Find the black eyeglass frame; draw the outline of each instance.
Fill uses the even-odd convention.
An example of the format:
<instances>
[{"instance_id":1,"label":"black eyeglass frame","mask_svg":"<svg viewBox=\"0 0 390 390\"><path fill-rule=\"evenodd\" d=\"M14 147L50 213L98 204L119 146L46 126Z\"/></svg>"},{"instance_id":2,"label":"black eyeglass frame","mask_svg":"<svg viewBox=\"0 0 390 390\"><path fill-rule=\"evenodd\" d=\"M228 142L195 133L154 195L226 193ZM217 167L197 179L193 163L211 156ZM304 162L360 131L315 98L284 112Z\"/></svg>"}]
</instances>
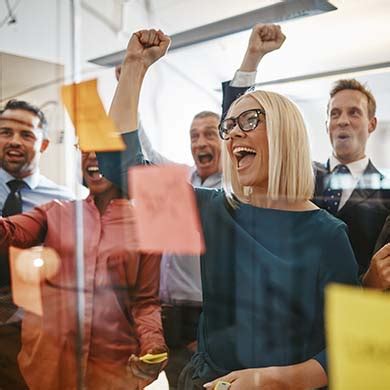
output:
<instances>
[{"instance_id":1,"label":"black eyeglass frame","mask_svg":"<svg viewBox=\"0 0 390 390\"><path fill-rule=\"evenodd\" d=\"M236 117L232 117L226 118L220 122L218 129L219 131L219 135L222 140L228 140L230 131L237 125L238 125L241 130L245 132L249 132L254 130L259 125L260 119L260 114L266 115L265 111L262 109L251 109L244 111L241 113ZM252 128L248 129L243 128L242 124L240 123L240 119L243 115L248 113L249 112L256 112L257 116L256 120L256 124ZM228 133L222 128L222 126L225 121L233 121L234 126L232 128Z\"/></svg>"}]
</instances>

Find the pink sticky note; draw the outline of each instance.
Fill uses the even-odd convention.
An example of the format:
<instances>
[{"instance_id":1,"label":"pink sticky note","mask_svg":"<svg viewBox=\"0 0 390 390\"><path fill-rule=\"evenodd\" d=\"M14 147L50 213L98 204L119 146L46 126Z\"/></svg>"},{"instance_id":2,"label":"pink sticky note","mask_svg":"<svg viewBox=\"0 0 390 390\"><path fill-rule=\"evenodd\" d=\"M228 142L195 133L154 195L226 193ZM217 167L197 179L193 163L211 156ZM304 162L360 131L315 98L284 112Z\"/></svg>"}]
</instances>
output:
<instances>
[{"instance_id":1,"label":"pink sticky note","mask_svg":"<svg viewBox=\"0 0 390 390\"><path fill-rule=\"evenodd\" d=\"M16 305L22 307L26 310L34 313L38 315L42 315L42 302L40 280L41 282L41 277L39 268L33 266L29 260L31 256L28 250L24 250L13 247L10 247L9 257L10 263L13 301Z\"/></svg>"},{"instance_id":2,"label":"pink sticky note","mask_svg":"<svg viewBox=\"0 0 390 390\"><path fill-rule=\"evenodd\" d=\"M177 165L166 165L155 167L134 167L129 170L129 191L132 195L136 220L136 228L140 249L145 251L170 252L181 254L201 254L204 250L204 243L194 192L188 181L188 168Z\"/></svg>"}]
</instances>

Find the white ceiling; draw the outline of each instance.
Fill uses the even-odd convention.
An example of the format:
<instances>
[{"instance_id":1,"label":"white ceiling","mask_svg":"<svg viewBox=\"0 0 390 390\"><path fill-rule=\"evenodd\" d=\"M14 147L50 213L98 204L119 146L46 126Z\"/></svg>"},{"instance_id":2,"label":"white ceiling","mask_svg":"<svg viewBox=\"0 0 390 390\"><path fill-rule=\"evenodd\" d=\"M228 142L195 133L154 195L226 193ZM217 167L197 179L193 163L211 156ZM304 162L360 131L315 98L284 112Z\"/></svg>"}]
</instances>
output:
<instances>
[{"instance_id":1,"label":"white ceiling","mask_svg":"<svg viewBox=\"0 0 390 390\"><path fill-rule=\"evenodd\" d=\"M338 7L337 11L312 17L293 20L282 24L287 39L282 49L276 54L271 55L263 61L258 82L390 61L390 0L332 0L332 4ZM158 27L171 34L190 29L208 23L275 3L271 0L127 0L82 0L82 31L80 39L81 56L84 67L90 67L86 60L123 49L131 32L139 28ZM56 1L50 0L10 0L11 6L18 5L16 10L17 24L3 26L0 32L0 51L66 64L70 63L70 37L69 0ZM173 52L165 59L171 67L184 70L189 79L203 80L202 84L214 89L219 87L220 81L230 77L239 64L248 36L248 31ZM5 1L0 1L0 22L6 15Z\"/></svg>"},{"instance_id":2,"label":"white ceiling","mask_svg":"<svg viewBox=\"0 0 390 390\"><path fill-rule=\"evenodd\" d=\"M390 62L390 0L330 0L339 10L325 14L284 22L281 27L288 38L281 50L273 53L264 59L259 70L257 82L307 75L381 63ZM248 31L172 52L151 70L146 81L141 102L141 113L153 139L164 151L182 161L184 153L180 149L188 150L187 129L193 113L205 109L219 110L220 98L220 82L231 78L240 63L249 34ZM160 28L170 35L275 3L275 1L237 0L82 0L81 33L78 39L85 79L91 77L91 71L100 77L102 96L107 103L111 98L114 81L111 70L100 70L86 61L91 59L125 49L128 38L132 32L141 28ZM0 31L0 51L65 64L65 74L69 74L71 61L70 28L70 0L9 0L11 6L19 4L16 10L17 24L3 26ZM310 105L314 101L324 102L332 80L342 76L338 76L266 87L284 92L303 104ZM360 74L349 74L368 82L378 99L379 112L383 120L390 120L390 112L387 108L390 95L390 69L381 69ZM6 15L5 1L0 0L0 22ZM176 137L177 143L172 143L172 134ZM155 128L163 129L159 134ZM317 111L323 113L323 107Z\"/></svg>"}]
</instances>

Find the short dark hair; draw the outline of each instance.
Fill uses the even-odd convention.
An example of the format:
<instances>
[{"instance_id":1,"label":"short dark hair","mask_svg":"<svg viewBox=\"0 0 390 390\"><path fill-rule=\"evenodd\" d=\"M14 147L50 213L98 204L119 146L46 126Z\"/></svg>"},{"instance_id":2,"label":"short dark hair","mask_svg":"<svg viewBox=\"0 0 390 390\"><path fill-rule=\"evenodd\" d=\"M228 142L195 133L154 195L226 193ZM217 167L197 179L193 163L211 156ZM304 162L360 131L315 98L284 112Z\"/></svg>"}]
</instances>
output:
<instances>
[{"instance_id":1,"label":"short dark hair","mask_svg":"<svg viewBox=\"0 0 390 390\"><path fill-rule=\"evenodd\" d=\"M217 119L219 122L220 118L220 115L214 112L210 111L202 111L198 113L193 117L193 120L198 119L202 119L208 117L213 117Z\"/></svg>"},{"instance_id":2,"label":"short dark hair","mask_svg":"<svg viewBox=\"0 0 390 390\"><path fill-rule=\"evenodd\" d=\"M10 99L6 104L3 109L0 110L0 116L7 110L24 110L34 114L40 119L39 126L42 130L44 139L48 139L48 123L46 118L43 112L36 106L29 103L25 101L14 99Z\"/></svg>"},{"instance_id":3,"label":"short dark hair","mask_svg":"<svg viewBox=\"0 0 390 390\"><path fill-rule=\"evenodd\" d=\"M370 119L375 116L376 110L376 101L372 93L366 85L361 83L355 79L342 79L335 82L330 92L330 97L327 108L327 111L329 111L329 103L332 98L339 92L345 90L355 90L360 92L367 97L368 109L368 116Z\"/></svg>"}]
</instances>

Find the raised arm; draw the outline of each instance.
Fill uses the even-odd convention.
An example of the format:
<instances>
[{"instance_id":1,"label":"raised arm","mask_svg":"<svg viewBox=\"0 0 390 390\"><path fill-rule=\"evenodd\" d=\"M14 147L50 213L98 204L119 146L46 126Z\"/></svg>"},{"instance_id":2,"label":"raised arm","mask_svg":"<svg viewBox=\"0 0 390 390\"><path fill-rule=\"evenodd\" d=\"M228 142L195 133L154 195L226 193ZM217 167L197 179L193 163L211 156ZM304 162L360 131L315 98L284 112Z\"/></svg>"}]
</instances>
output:
<instances>
[{"instance_id":1,"label":"raised arm","mask_svg":"<svg viewBox=\"0 0 390 390\"><path fill-rule=\"evenodd\" d=\"M266 54L279 49L282 45L286 38L279 25L269 24L258 24L253 27L249 40L247 48L240 67L236 73L233 80L222 84L223 94L223 116L225 116L232 102L239 96L246 92L248 88L252 87L255 83L256 73L259 65L262 59Z\"/></svg>"},{"instance_id":2,"label":"raised arm","mask_svg":"<svg viewBox=\"0 0 390 390\"><path fill-rule=\"evenodd\" d=\"M100 170L106 178L127 193L127 171L130 166L144 164L145 162L137 131L138 119L138 105L140 92L144 78L148 68L161 57L165 55L170 43L170 38L160 31L152 30L143 30L133 34L129 41L120 74L119 80L110 110L110 115L116 124L127 145L127 150L123 152L103 152L97 153L97 157Z\"/></svg>"},{"instance_id":3,"label":"raised arm","mask_svg":"<svg viewBox=\"0 0 390 390\"><path fill-rule=\"evenodd\" d=\"M139 122L139 137L142 148L148 160L152 163L157 165L168 164L173 164L174 162L155 150L143 126L142 127L142 122Z\"/></svg>"},{"instance_id":4,"label":"raised arm","mask_svg":"<svg viewBox=\"0 0 390 390\"><path fill-rule=\"evenodd\" d=\"M164 156L154 149L152 144L143 126L141 120L138 123L138 133L143 152L148 160L154 164L172 164L173 162ZM122 64L115 67L115 75L118 82L119 80L122 68Z\"/></svg>"},{"instance_id":5,"label":"raised arm","mask_svg":"<svg viewBox=\"0 0 390 390\"><path fill-rule=\"evenodd\" d=\"M116 124L121 133L137 130L138 122L138 107L140 91L147 69L160 58L165 55L170 43L169 37L159 30L142 30L133 34L129 41L120 74L119 80L110 110L110 115Z\"/></svg>"}]
</instances>

